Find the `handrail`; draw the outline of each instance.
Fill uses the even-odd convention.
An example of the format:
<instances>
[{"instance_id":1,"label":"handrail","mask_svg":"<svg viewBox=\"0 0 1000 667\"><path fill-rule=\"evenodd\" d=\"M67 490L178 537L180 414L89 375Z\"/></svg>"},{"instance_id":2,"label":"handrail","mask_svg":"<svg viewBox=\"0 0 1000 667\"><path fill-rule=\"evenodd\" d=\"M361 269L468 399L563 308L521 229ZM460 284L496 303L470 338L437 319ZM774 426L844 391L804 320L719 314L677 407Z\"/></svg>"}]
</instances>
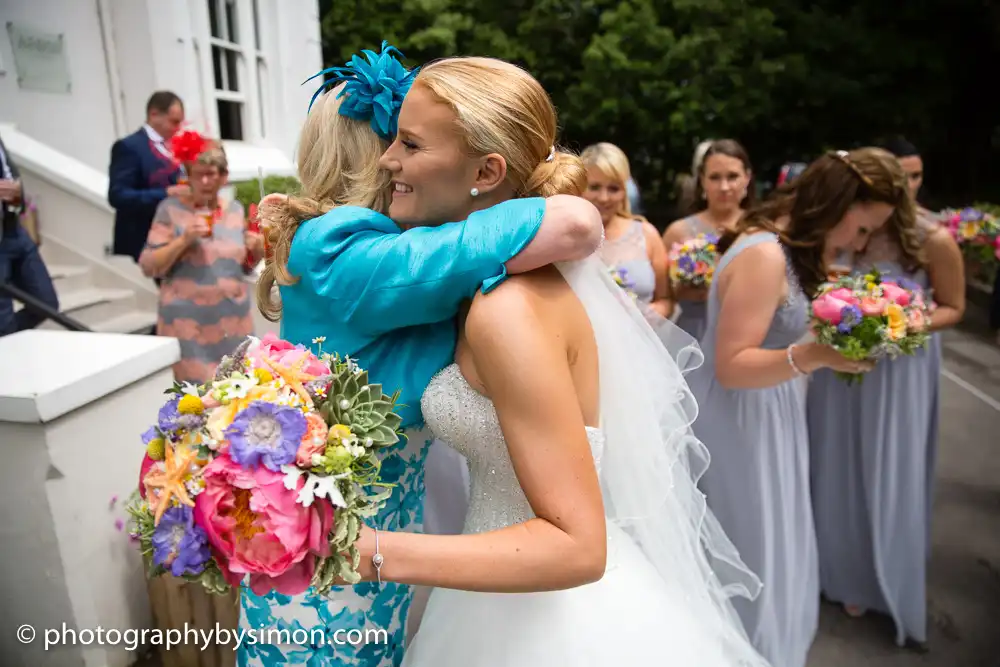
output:
<instances>
[{"instance_id":1,"label":"handrail","mask_svg":"<svg viewBox=\"0 0 1000 667\"><path fill-rule=\"evenodd\" d=\"M32 311L56 322L68 330L80 332L88 332L92 330L78 321L68 316L28 293L23 291L7 282L0 282L0 295L8 296L24 304L24 307Z\"/></svg>"}]
</instances>

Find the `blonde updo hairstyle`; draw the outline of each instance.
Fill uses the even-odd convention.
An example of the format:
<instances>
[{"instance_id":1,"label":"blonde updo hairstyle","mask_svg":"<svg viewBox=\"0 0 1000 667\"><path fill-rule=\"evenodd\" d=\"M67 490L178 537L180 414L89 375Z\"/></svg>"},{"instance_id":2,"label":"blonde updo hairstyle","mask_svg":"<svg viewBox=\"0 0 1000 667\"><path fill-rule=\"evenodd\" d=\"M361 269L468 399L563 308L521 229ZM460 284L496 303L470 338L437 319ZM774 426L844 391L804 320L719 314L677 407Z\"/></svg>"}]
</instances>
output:
<instances>
[{"instance_id":1,"label":"blonde updo hairstyle","mask_svg":"<svg viewBox=\"0 0 1000 667\"><path fill-rule=\"evenodd\" d=\"M390 184L391 174L378 168L378 160L388 146L387 142L378 137L367 122L346 117L338 113L342 99L336 97L346 84L341 84L316 99L305 120L299 140L297 166L302 189L298 195L289 197L282 203L263 207L259 214L265 227L270 253L257 284L257 301L259 310L266 319L275 323L280 319L281 305L272 298L273 285L292 285L298 280L287 271L292 240L301 222L321 216L336 206L347 205L367 208L385 214L391 200Z\"/></svg>"},{"instance_id":2,"label":"blonde updo hairstyle","mask_svg":"<svg viewBox=\"0 0 1000 667\"><path fill-rule=\"evenodd\" d=\"M548 95L536 79L518 66L497 59L478 57L445 58L424 66L415 78L413 85L423 87L452 109L470 155L500 154L507 163L507 179L517 197L548 196L559 194L581 195L587 187L586 171L579 156L556 148L557 118L555 109Z\"/></svg>"},{"instance_id":3,"label":"blonde updo hairstyle","mask_svg":"<svg viewBox=\"0 0 1000 667\"><path fill-rule=\"evenodd\" d=\"M625 191L629 180L631 179L630 164L626 154L617 146L608 142L601 142L587 147L580 156L586 168L596 168L607 178L614 181ZM626 194L620 208L616 215L630 219L645 219L632 213L630 199Z\"/></svg>"}]
</instances>

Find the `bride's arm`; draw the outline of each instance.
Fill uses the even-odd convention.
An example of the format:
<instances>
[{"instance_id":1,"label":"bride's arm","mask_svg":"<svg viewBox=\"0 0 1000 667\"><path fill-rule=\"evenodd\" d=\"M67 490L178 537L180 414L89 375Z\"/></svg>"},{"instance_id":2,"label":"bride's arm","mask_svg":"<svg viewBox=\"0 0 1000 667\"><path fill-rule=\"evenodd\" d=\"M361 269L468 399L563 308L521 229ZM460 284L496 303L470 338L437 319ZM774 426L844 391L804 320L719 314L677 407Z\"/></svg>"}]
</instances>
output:
<instances>
[{"instance_id":1,"label":"bride's arm","mask_svg":"<svg viewBox=\"0 0 1000 667\"><path fill-rule=\"evenodd\" d=\"M511 284L475 301L465 327L474 353L476 368L495 405L519 481L537 518L506 528L476 535L444 536L379 531L379 551L384 559L380 578L401 583L486 592L528 592L567 589L601 579L606 561L606 529L601 491L567 359L567 348L558 336L546 330L517 285ZM359 541L362 575L367 581L376 578L370 561L374 551L374 532L366 528Z\"/></svg>"}]
</instances>

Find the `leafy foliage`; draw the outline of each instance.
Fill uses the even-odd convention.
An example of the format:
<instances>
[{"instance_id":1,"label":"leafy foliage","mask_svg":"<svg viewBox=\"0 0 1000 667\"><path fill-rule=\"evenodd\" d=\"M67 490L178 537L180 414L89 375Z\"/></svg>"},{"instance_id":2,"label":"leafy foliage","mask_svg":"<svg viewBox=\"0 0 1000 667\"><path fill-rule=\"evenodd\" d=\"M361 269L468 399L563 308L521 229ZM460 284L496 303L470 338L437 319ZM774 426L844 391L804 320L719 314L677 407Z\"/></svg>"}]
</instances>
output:
<instances>
[{"instance_id":1,"label":"leafy foliage","mask_svg":"<svg viewBox=\"0 0 1000 667\"><path fill-rule=\"evenodd\" d=\"M809 160L822 150L868 144L883 136L903 133L920 146L928 165L927 191L960 201L972 201L974 192L1000 188L1000 123L992 105L978 102L988 85L976 63L995 62L1000 54L1000 5L974 0L956 0L949 4L928 0L886 4L861 0L819 0L807 3L780 0L572 0L320 0L326 63L341 64L355 51L380 45L382 38L401 48L412 66L452 55L487 55L515 62L530 70L548 90L559 109L563 143L577 149L603 139L620 145L628 155L654 221L662 225L675 176L689 167L694 146L704 138L730 136L748 147L757 173L766 180L788 159Z\"/></svg>"}]
</instances>

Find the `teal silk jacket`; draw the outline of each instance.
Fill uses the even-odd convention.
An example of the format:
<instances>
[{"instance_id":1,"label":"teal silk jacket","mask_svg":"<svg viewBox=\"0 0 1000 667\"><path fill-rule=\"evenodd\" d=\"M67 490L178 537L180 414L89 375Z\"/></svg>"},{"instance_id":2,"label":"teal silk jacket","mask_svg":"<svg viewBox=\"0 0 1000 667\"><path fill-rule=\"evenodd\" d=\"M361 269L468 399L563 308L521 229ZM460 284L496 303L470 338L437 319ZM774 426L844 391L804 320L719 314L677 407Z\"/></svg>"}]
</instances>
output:
<instances>
[{"instance_id":1,"label":"teal silk jacket","mask_svg":"<svg viewBox=\"0 0 1000 667\"><path fill-rule=\"evenodd\" d=\"M457 338L456 316L461 303L482 289L485 294L507 279L505 264L531 242L540 227L545 208L544 198L514 199L472 214L466 221L402 231L390 218L366 208L343 206L301 224L292 242L288 269L299 280L295 285L279 287L282 304L281 338L318 350L314 338L323 337L322 350L349 356L369 372L369 381L381 384L386 394L401 390L397 411L403 417L403 428L422 425L420 399L432 376L452 362Z\"/></svg>"}]
</instances>

